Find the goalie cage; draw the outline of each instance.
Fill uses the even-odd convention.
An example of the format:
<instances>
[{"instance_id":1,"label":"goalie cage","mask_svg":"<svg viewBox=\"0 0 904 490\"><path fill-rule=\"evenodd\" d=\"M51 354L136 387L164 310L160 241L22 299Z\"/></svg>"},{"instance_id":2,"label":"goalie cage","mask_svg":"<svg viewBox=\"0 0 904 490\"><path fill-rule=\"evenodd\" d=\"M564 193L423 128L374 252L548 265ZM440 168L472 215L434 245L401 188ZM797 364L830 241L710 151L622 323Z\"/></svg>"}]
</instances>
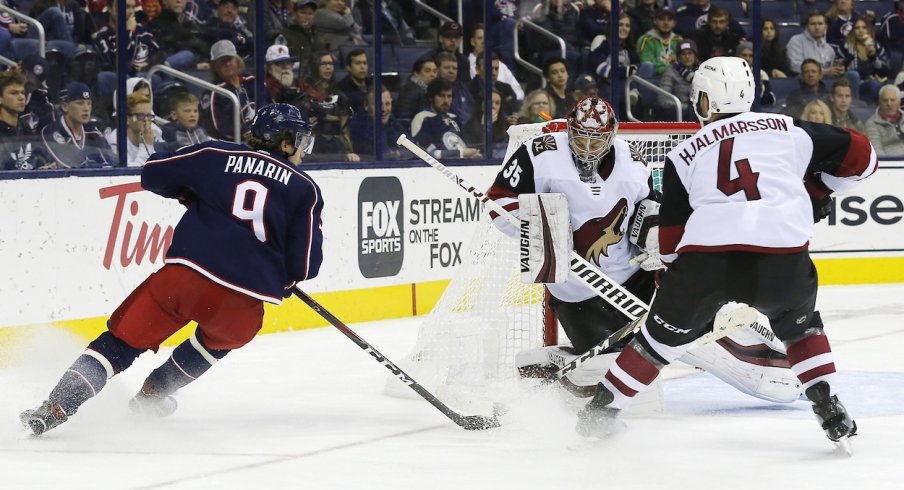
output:
<instances>
[{"instance_id":1,"label":"goalie cage","mask_svg":"<svg viewBox=\"0 0 904 490\"><path fill-rule=\"evenodd\" d=\"M400 367L445 403L464 412L479 413L487 411L489 401L504 402L517 394L518 375L514 356L521 350L558 344L559 326L554 315L547 307L548 299L543 285L520 283L518 240L507 237L493 226L488 214L483 217L462 255L462 263L439 300L420 325L415 346L409 355L399 362ZM660 188L663 162L668 151L700 128L697 123L621 123L617 136L631 143L652 168L654 187ZM509 129L510 142L504 162L517 145L541 133L544 123L513 126ZM391 396L414 397L412 391L394 377L389 377L384 391Z\"/></svg>"}]
</instances>

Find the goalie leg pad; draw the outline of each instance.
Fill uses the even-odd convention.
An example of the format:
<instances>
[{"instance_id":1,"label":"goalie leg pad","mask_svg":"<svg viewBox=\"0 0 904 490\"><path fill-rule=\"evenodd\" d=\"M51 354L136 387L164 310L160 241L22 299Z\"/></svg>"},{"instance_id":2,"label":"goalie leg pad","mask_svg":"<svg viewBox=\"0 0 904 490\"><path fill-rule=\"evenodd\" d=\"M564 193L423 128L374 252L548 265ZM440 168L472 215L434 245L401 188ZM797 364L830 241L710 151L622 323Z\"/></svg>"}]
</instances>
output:
<instances>
[{"instance_id":1,"label":"goalie leg pad","mask_svg":"<svg viewBox=\"0 0 904 490\"><path fill-rule=\"evenodd\" d=\"M742 392L752 396L772 402L789 403L799 399L802 392L802 385L791 370L783 345L775 337L768 325L768 320L761 314L757 321L744 328L738 329L719 341L696 346L685 353L679 360L691 365L707 371Z\"/></svg>"},{"instance_id":2,"label":"goalie leg pad","mask_svg":"<svg viewBox=\"0 0 904 490\"><path fill-rule=\"evenodd\" d=\"M520 266L522 283L563 283L567 279L570 268L570 255L573 249L573 239L567 201L563 193L543 193L539 194L519 194L520 224Z\"/></svg>"}]
</instances>

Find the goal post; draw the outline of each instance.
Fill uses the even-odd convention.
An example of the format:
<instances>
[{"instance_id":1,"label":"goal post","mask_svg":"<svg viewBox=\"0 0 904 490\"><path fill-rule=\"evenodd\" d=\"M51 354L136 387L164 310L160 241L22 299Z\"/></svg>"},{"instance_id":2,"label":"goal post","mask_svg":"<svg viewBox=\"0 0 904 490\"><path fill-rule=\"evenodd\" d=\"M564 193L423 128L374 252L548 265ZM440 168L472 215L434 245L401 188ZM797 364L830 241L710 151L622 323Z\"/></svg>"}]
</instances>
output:
<instances>
[{"instance_id":1,"label":"goal post","mask_svg":"<svg viewBox=\"0 0 904 490\"><path fill-rule=\"evenodd\" d=\"M543 285L521 283L519 265L518 242L497 230L485 212L471 240L463 247L462 262L446 289L430 313L425 316L419 328L414 348L398 365L445 402L464 411L476 400L504 402L519 378L515 362L515 355L522 350L568 342L565 338L559 339L559 326L548 304L549 298ZM617 136L633 145L650 165L655 187L661 185L661 170L666 154L675 146L700 128L697 123L620 123ZM545 123L512 126L509 130L510 141L507 156L521 143L542 133ZM410 390L391 376L387 381L386 393L397 396L410 396ZM492 182L474 184L489 186Z\"/></svg>"}]
</instances>

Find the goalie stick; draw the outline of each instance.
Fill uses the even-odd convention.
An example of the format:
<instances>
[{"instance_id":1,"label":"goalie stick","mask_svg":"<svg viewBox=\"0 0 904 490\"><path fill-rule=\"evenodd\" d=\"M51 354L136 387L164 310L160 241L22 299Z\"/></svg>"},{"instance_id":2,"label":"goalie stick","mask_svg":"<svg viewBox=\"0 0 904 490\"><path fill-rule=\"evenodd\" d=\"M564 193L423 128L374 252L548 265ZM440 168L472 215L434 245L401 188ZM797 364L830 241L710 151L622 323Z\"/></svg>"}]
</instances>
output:
<instances>
[{"instance_id":1,"label":"goalie stick","mask_svg":"<svg viewBox=\"0 0 904 490\"><path fill-rule=\"evenodd\" d=\"M648 305L587 261L572 249L570 256L570 269L574 277L582 282L596 294L623 313L632 321L556 372L556 379L560 379L588 360L605 352L613 344L635 329L646 317L649 311ZM520 227L520 221L505 209L433 157L402 134L397 140L398 144L403 146L454 182L461 188L480 200L485 206L513 224L516 228ZM710 342L730 333L730 329L738 326L726 324L722 326L714 325L713 331L702 338L701 342ZM744 307L754 313L751 323L755 320L755 309Z\"/></svg>"},{"instance_id":2,"label":"goalie stick","mask_svg":"<svg viewBox=\"0 0 904 490\"><path fill-rule=\"evenodd\" d=\"M335 316L319 304L310 296L295 285L292 290L294 294L312 309L390 371L396 377L459 426L468 430L481 430L499 427L497 407L494 406L494 412L493 416L471 415L464 415L457 413L418 383L394 363L383 355Z\"/></svg>"}]
</instances>

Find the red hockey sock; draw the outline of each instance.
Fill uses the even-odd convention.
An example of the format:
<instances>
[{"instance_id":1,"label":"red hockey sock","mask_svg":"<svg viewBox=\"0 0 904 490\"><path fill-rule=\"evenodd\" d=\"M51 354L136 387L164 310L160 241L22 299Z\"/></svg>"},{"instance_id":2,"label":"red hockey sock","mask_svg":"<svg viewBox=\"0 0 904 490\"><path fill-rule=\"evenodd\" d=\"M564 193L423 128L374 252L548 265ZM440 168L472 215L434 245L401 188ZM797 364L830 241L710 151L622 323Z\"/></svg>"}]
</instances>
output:
<instances>
[{"instance_id":1,"label":"red hockey sock","mask_svg":"<svg viewBox=\"0 0 904 490\"><path fill-rule=\"evenodd\" d=\"M627 408L637 393L647 388L659 374L660 368L642 355L629 345L621 353L606 374L603 383L614 395L614 400L610 405L615 408L622 409Z\"/></svg>"},{"instance_id":2,"label":"red hockey sock","mask_svg":"<svg viewBox=\"0 0 904 490\"><path fill-rule=\"evenodd\" d=\"M827 336L820 334L806 337L792 344L787 347L787 356L792 370L800 380L805 390L819 381L827 381L830 387L834 387L833 383L835 371L834 358Z\"/></svg>"}]
</instances>

